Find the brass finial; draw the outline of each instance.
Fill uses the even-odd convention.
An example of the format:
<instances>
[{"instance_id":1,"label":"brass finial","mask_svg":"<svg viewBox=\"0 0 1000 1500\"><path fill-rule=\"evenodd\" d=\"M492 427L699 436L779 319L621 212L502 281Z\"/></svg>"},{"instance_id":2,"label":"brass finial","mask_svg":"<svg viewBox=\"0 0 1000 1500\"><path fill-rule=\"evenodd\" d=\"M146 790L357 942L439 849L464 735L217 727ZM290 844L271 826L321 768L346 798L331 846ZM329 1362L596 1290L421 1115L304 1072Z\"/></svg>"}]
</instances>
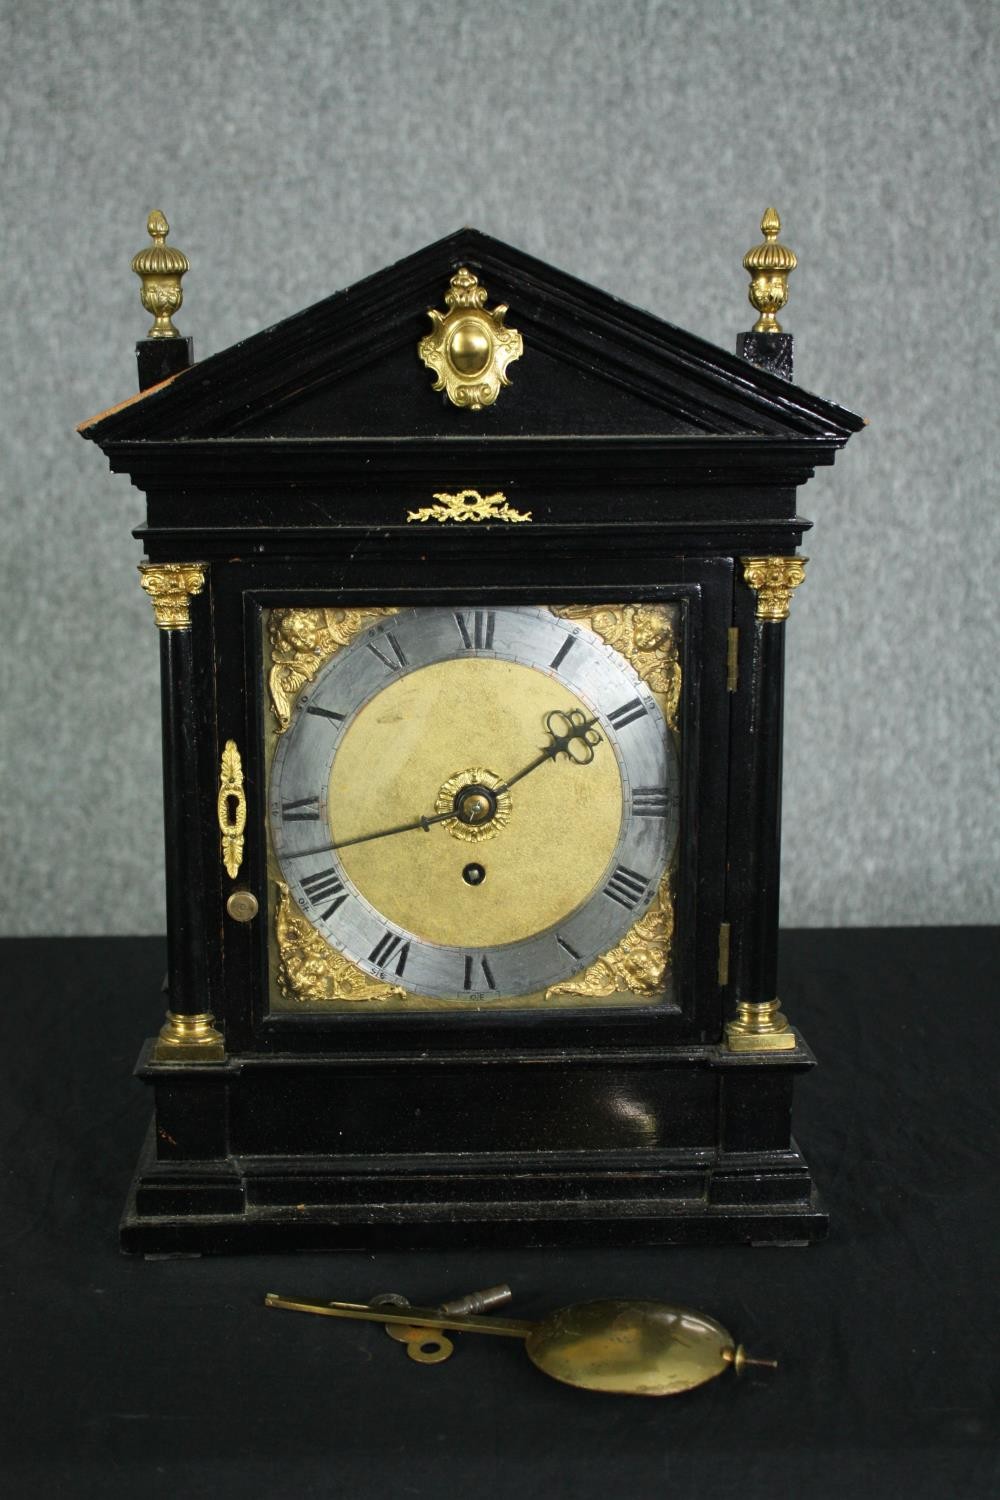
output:
<instances>
[{"instance_id":1,"label":"brass finial","mask_svg":"<svg viewBox=\"0 0 1000 1500\"><path fill-rule=\"evenodd\" d=\"M764 242L750 249L742 260L751 280L747 296L760 316L752 331L756 333L778 333L783 332L775 316L788 300L787 276L797 266L797 258L793 251L780 243L777 238L781 228L781 222L776 208L767 207L759 226L765 237Z\"/></svg>"},{"instance_id":2,"label":"brass finial","mask_svg":"<svg viewBox=\"0 0 1000 1500\"><path fill-rule=\"evenodd\" d=\"M155 210L149 215L146 226L153 243L135 255L131 262L131 269L142 279L141 298L143 307L155 317L147 335L149 339L176 338L182 337L172 322L172 316L181 306L183 299L181 279L189 268L189 262L181 251L164 243L170 227L162 211Z\"/></svg>"}]
</instances>

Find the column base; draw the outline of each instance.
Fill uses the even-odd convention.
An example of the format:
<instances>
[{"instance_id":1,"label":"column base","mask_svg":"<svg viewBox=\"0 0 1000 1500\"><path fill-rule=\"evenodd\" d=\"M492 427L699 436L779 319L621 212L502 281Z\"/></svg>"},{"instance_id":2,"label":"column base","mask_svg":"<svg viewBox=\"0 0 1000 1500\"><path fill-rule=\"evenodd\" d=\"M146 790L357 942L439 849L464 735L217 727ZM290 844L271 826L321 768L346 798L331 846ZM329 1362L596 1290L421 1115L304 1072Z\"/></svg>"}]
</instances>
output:
<instances>
[{"instance_id":1,"label":"column base","mask_svg":"<svg viewBox=\"0 0 1000 1500\"><path fill-rule=\"evenodd\" d=\"M731 1053L754 1053L795 1050L798 1039L780 1009L780 1002L777 998L771 1001L758 1003L739 1002L737 1018L726 1024L726 1046Z\"/></svg>"},{"instance_id":2,"label":"column base","mask_svg":"<svg viewBox=\"0 0 1000 1500\"><path fill-rule=\"evenodd\" d=\"M223 1035L213 1026L214 1016L209 1012L194 1014L179 1014L167 1011L167 1019L154 1045L153 1058L156 1062L219 1062L225 1060L225 1045Z\"/></svg>"}]
</instances>

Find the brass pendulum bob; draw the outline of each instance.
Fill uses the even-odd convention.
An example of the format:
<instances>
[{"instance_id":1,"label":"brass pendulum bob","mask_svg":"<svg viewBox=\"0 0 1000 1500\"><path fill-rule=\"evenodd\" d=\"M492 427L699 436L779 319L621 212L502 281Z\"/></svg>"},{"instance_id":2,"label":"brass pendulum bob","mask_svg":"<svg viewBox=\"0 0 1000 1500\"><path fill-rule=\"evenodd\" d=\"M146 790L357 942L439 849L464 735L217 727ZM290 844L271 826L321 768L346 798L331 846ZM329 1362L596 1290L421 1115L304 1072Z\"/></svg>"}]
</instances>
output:
<instances>
[{"instance_id":1,"label":"brass pendulum bob","mask_svg":"<svg viewBox=\"0 0 1000 1500\"><path fill-rule=\"evenodd\" d=\"M454 1346L442 1331L473 1332L523 1339L530 1359L542 1372L566 1384L608 1393L663 1396L691 1390L731 1368L739 1375L748 1364L776 1368L776 1361L751 1358L721 1324L703 1314L657 1301L637 1299L609 1299L572 1305L558 1310L537 1322L460 1314L454 1302L437 1309L412 1308L402 1299L388 1293L368 1304L291 1299L268 1292L264 1305L325 1316L381 1322L405 1344L411 1357L422 1363L436 1363L448 1358ZM462 1300L466 1305L494 1306L510 1297L509 1288L495 1288Z\"/></svg>"}]
</instances>

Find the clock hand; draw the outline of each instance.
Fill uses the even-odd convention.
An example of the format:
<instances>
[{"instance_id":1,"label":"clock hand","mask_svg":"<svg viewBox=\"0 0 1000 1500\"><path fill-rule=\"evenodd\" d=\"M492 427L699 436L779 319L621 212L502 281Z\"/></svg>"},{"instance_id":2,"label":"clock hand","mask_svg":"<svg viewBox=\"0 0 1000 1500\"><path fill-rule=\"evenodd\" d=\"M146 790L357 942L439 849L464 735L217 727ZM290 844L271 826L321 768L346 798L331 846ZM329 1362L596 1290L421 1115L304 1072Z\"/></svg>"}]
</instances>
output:
<instances>
[{"instance_id":1,"label":"clock hand","mask_svg":"<svg viewBox=\"0 0 1000 1500\"><path fill-rule=\"evenodd\" d=\"M421 829L428 832L431 825L454 818L458 816L455 811L429 816L423 816L412 822L384 829L364 835L339 841L329 846L330 850L336 850L403 832Z\"/></svg>"},{"instance_id":2,"label":"clock hand","mask_svg":"<svg viewBox=\"0 0 1000 1500\"><path fill-rule=\"evenodd\" d=\"M579 709L572 709L567 713L557 710L551 711L545 715L544 722L550 737L550 744L529 764L501 785L497 790L507 790L548 760L554 760L558 755L563 754L577 765L589 764L594 758L593 747L601 742L602 737L593 727L598 721L596 717L587 720ZM560 734L554 725L554 721L566 727ZM575 752L570 748L576 741L579 745Z\"/></svg>"},{"instance_id":3,"label":"clock hand","mask_svg":"<svg viewBox=\"0 0 1000 1500\"><path fill-rule=\"evenodd\" d=\"M564 754L576 764L588 764L593 758L593 747L601 741L601 736L593 727L597 719L586 719L579 709L572 709L567 713L554 710L545 715L544 722L550 737L550 744L527 766L494 790L505 791L545 762ZM433 824L455 819L461 815L457 810L422 817L410 822L352 838L338 841L328 847L332 851L404 832L420 830L428 831ZM486 821L491 812L482 819L473 814L464 819L470 823ZM556 727L556 723L565 726L561 734ZM576 752L569 747L577 744Z\"/></svg>"}]
</instances>

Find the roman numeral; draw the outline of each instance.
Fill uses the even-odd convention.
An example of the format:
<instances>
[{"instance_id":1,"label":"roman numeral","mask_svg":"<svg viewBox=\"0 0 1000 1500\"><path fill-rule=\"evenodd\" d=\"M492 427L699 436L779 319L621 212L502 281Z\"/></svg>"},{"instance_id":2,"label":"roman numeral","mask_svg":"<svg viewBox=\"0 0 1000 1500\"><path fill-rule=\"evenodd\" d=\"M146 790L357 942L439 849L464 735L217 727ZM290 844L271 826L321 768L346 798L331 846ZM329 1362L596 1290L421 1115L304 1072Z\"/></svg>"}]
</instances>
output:
<instances>
[{"instance_id":1,"label":"roman numeral","mask_svg":"<svg viewBox=\"0 0 1000 1500\"><path fill-rule=\"evenodd\" d=\"M609 722L616 730L620 730L629 724L643 717L648 711L639 698L635 698L620 706L608 715Z\"/></svg>"},{"instance_id":2,"label":"roman numeral","mask_svg":"<svg viewBox=\"0 0 1000 1500\"><path fill-rule=\"evenodd\" d=\"M407 960L410 946L409 942L403 942L402 938L392 933L386 933L375 946L369 955L369 961L381 969L389 967L391 959L396 958L394 970L397 976L402 976Z\"/></svg>"},{"instance_id":3,"label":"roman numeral","mask_svg":"<svg viewBox=\"0 0 1000 1500\"><path fill-rule=\"evenodd\" d=\"M334 722L343 722L345 715L331 711L315 705L308 705L305 711L310 714L322 717Z\"/></svg>"},{"instance_id":4,"label":"roman numeral","mask_svg":"<svg viewBox=\"0 0 1000 1500\"><path fill-rule=\"evenodd\" d=\"M304 877L301 883L309 906L315 908L333 897L332 903L320 913L321 920L327 920L343 903L347 898L347 893L342 881L334 870L321 870Z\"/></svg>"},{"instance_id":5,"label":"roman numeral","mask_svg":"<svg viewBox=\"0 0 1000 1500\"><path fill-rule=\"evenodd\" d=\"M368 647L385 666L388 670L394 672L407 665L407 659L395 636L389 632L385 632L383 638L388 645L397 660L393 660L379 649L377 645L370 641L366 643Z\"/></svg>"},{"instance_id":6,"label":"roman numeral","mask_svg":"<svg viewBox=\"0 0 1000 1500\"><path fill-rule=\"evenodd\" d=\"M557 934L556 938L557 943L574 961L581 962L581 956L562 936Z\"/></svg>"},{"instance_id":7,"label":"roman numeral","mask_svg":"<svg viewBox=\"0 0 1000 1500\"><path fill-rule=\"evenodd\" d=\"M495 611L475 611L469 616L456 611L453 616L463 640L464 648L468 650L491 650L493 646L495 619Z\"/></svg>"},{"instance_id":8,"label":"roman numeral","mask_svg":"<svg viewBox=\"0 0 1000 1500\"><path fill-rule=\"evenodd\" d=\"M473 987L475 960L472 955L465 955L464 989L469 992ZM488 989L495 990L496 984L487 959L484 955L480 960L480 964Z\"/></svg>"},{"instance_id":9,"label":"roman numeral","mask_svg":"<svg viewBox=\"0 0 1000 1500\"><path fill-rule=\"evenodd\" d=\"M550 664L550 669L557 670L571 650L576 642L576 637L570 634L564 641Z\"/></svg>"},{"instance_id":10,"label":"roman numeral","mask_svg":"<svg viewBox=\"0 0 1000 1500\"><path fill-rule=\"evenodd\" d=\"M283 821L313 821L319 818L318 797L306 798L283 803L281 807Z\"/></svg>"},{"instance_id":11,"label":"roman numeral","mask_svg":"<svg viewBox=\"0 0 1000 1500\"><path fill-rule=\"evenodd\" d=\"M634 789L632 795L632 816L653 817L666 817L669 804L668 794L664 788L651 787Z\"/></svg>"},{"instance_id":12,"label":"roman numeral","mask_svg":"<svg viewBox=\"0 0 1000 1500\"><path fill-rule=\"evenodd\" d=\"M604 889L604 894L621 906L632 911L638 906L645 895L649 883L647 878L623 866L617 866L611 878Z\"/></svg>"}]
</instances>

